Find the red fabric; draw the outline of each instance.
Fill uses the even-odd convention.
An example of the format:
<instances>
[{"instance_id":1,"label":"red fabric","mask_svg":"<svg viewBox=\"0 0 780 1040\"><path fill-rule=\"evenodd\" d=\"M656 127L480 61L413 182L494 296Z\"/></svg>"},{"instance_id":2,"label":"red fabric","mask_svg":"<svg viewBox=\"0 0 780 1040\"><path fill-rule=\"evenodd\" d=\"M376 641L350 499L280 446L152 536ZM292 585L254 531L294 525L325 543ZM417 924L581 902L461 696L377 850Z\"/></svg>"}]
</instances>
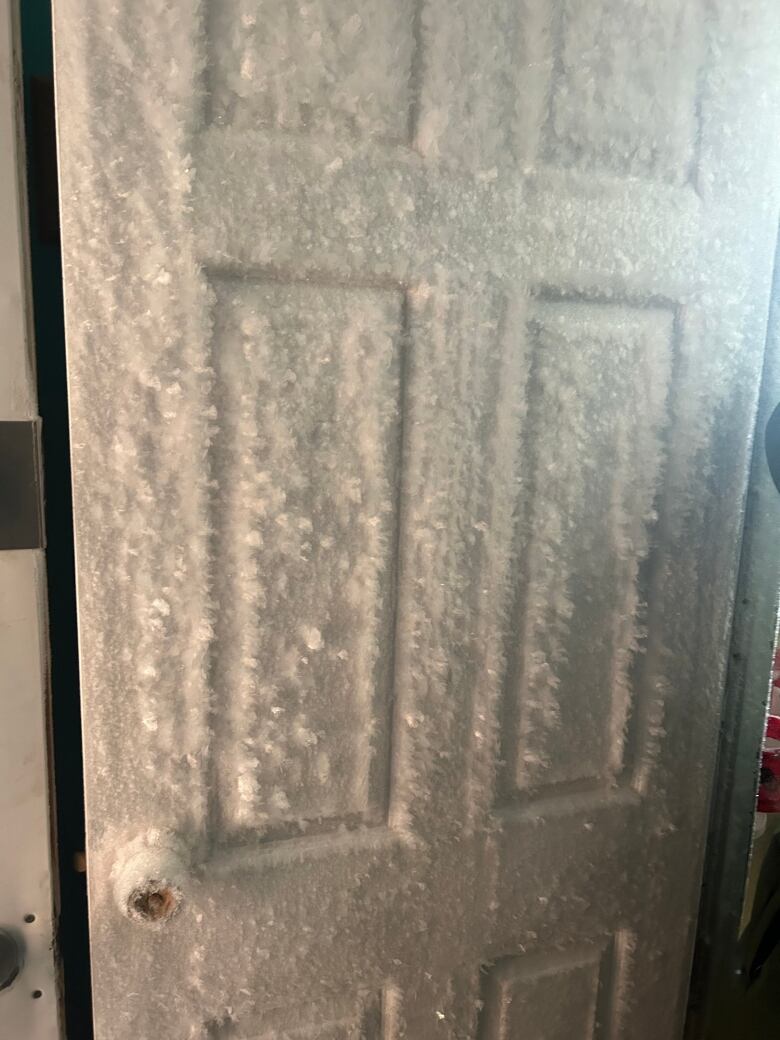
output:
<instances>
[{"instance_id":1,"label":"red fabric","mask_svg":"<svg viewBox=\"0 0 780 1040\"><path fill-rule=\"evenodd\" d=\"M764 748L762 753L760 782L757 808L759 812L770 813L780 812L780 748ZM780 740L780 717L770 714L767 719L766 730L766 737L773 740ZM776 653L775 658L775 671L773 675L773 686L780 686L777 676L780 654Z\"/></svg>"},{"instance_id":2,"label":"red fabric","mask_svg":"<svg viewBox=\"0 0 780 1040\"><path fill-rule=\"evenodd\" d=\"M775 740L780 740L780 717L772 715L769 715L767 720L766 733L766 737Z\"/></svg>"},{"instance_id":3,"label":"red fabric","mask_svg":"<svg viewBox=\"0 0 780 1040\"><path fill-rule=\"evenodd\" d=\"M761 778L757 808L759 812L768 813L775 813L780 812L780 748L764 749L762 754L761 771Z\"/></svg>"}]
</instances>

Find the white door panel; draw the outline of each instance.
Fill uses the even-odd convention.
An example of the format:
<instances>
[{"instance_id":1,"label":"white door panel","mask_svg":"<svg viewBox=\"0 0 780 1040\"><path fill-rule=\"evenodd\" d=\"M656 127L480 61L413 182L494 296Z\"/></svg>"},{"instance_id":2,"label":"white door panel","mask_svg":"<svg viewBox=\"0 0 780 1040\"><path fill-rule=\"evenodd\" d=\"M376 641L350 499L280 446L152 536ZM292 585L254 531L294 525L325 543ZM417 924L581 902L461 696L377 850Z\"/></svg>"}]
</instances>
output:
<instances>
[{"instance_id":1,"label":"white door panel","mask_svg":"<svg viewBox=\"0 0 780 1040\"><path fill-rule=\"evenodd\" d=\"M672 0L529 3L213 0L207 5L57 0L57 61L84 700L94 987L98 1039L321 1037L654 1040L681 1032L751 427L760 375L778 202L777 67L780 20L768 1L702 3Z\"/></svg>"}]
</instances>

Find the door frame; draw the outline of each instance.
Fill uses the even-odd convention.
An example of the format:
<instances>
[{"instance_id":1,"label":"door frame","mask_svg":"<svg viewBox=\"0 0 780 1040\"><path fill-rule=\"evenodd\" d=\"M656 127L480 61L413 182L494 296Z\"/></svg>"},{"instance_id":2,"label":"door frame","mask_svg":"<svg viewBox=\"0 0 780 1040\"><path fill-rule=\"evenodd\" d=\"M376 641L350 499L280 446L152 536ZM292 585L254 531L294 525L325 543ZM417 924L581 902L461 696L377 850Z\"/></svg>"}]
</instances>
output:
<instances>
[{"instance_id":1,"label":"door frame","mask_svg":"<svg viewBox=\"0 0 780 1040\"><path fill-rule=\"evenodd\" d=\"M771 685L772 660L776 638L780 600L780 497L767 466L764 434L769 417L780 400L780 237L776 250L772 294L768 318L765 355L753 441L750 475L746 497L738 581L736 589L723 700L716 772L711 797L711 813L703 875L686 1036L687 1040L700 1040L708 1036L721 1006L722 996L738 970L737 945L750 860L762 745Z\"/></svg>"},{"instance_id":2,"label":"door frame","mask_svg":"<svg viewBox=\"0 0 780 1040\"><path fill-rule=\"evenodd\" d=\"M0 433L0 461L5 475L0 488L0 813L0 925L17 945L19 971L10 985L0 992L0 1017L5 1035L33 1040L57 1040L61 1035L60 977L56 952L56 894L49 736L49 665L45 563L41 515L40 424L37 408L29 275L21 85L20 10L15 0L0 0L0 218L7 232L0 255Z\"/></svg>"},{"instance_id":3,"label":"door frame","mask_svg":"<svg viewBox=\"0 0 780 1040\"><path fill-rule=\"evenodd\" d=\"M66 1036L86 1040L93 1037L84 826L84 789L75 590L72 495L69 458L70 449L62 270L59 230L58 174L53 69L52 0L15 0L20 18L28 206L29 254L32 287L31 302L37 369L37 391L45 476L46 569L52 729L53 809L56 816L57 880L60 895L57 923L57 951L64 988L63 1014Z\"/></svg>"}]
</instances>

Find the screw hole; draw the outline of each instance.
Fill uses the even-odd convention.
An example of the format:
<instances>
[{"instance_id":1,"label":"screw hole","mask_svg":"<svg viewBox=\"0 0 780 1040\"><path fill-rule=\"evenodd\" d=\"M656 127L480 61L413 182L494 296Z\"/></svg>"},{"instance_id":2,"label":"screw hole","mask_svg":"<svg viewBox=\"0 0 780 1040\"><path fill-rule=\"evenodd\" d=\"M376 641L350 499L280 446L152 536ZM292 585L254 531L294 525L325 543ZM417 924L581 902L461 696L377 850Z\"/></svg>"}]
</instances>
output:
<instances>
[{"instance_id":1,"label":"screw hole","mask_svg":"<svg viewBox=\"0 0 780 1040\"><path fill-rule=\"evenodd\" d=\"M43 995L43 991L39 989L37 989L33 991L31 995L33 1000L34 999L40 999Z\"/></svg>"},{"instance_id":2,"label":"screw hole","mask_svg":"<svg viewBox=\"0 0 780 1040\"><path fill-rule=\"evenodd\" d=\"M24 923L31 924L35 922L36 918L36 914L29 913L24 916Z\"/></svg>"}]
</instances>

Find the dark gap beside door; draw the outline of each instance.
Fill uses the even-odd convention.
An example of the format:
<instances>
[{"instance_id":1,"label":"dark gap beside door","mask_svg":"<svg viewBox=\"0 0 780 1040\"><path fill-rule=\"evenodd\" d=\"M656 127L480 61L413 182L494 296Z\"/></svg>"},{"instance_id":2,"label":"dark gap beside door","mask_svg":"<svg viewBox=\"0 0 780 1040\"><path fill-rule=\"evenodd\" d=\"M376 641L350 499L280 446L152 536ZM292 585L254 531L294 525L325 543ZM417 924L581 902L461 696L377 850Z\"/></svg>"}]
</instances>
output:
<instances>
[{"instance_id":1,"label":"dark gap beside door","mask_svg":"<svg viewBox=\"0 0 780 1040\"><path fill-rule=\"evenodd\" d=\"M89 1040L93 1038L86 877L82 853L85 848L82 751L77 646L76 609L62 277L59 229L51 12L49 0L26 0L21 6L22 50L30 251L39 408L42 417L52 713L56 827L60 899L57 943L63 971L65 1024L69 1040Z\"/></svg>"}]
</instances>

